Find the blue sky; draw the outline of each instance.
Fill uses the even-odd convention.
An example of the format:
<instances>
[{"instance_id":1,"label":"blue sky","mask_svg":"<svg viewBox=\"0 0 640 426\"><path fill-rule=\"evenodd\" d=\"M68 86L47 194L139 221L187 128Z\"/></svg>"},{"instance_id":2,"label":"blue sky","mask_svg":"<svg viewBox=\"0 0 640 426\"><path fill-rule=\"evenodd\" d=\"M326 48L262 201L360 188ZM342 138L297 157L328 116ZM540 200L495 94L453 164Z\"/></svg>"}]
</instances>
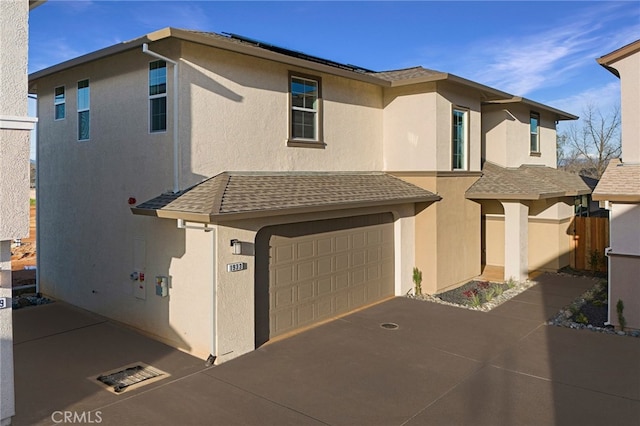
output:
<instances>
[{"instance_id":1,"label":"blue sky","mask_svg":"<svg viewBox=\"0 0 640 426\"><path fill-rule=\"evenodd\" d=\"M238 1L76 1L50 0L30 13L29 73L64 61L168 26L206 31L234 33L340 62L352 64L378 71L418 66L451 73L579 115L586 103L596 103L604 112L619 103L619 80L596 63L595 59L640 38L640 1L494 1L450 1L374 2L310 1L260 2Z\"/></svg>"}]
</instances>

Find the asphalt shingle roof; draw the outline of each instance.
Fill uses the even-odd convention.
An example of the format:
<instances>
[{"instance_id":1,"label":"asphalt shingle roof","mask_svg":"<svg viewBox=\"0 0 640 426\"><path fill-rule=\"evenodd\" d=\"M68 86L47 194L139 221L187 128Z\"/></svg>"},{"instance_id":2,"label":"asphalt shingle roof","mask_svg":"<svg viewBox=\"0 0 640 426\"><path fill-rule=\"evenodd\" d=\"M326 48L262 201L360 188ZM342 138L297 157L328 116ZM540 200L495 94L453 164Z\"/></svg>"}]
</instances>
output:
<instances>
[{"instance_id":1,"label":"asphalt shingle roof","mask_svg":"<svg viewBox=\"0 0 640 426\"><path fill-rule=\"evenodd\" d=\"M486 161L483 167L483 176L467 190L466 197L470 199L513 199L532 200L556 197L581 195L591 193L590 189L578 175L544 166L532 165L522 165L517 168L504 168Z\"/></svg>"},{"instance_id":2,"label":"asphalt shingle roof","mask_svg":"<svg viewBox=\"0 0 640 426\"><path fill-rule=\"evenodd\" d=\"M595 200L623 201L634 202L640 202L640 164L632 164L624 163L618 159L610 161L593 194Z\"/></svg>"},{"instance_id":3,"label":"asphalt shingle roof","mask_svg":"<svg viewBox=\"0 0 640 426\"><path fill-rule=\"evenodd\" d=\"M365 173L357 172L347 173L295 172L286 173L264 172L224 172L177 194L164 194L143 203L132 209L135 214L149 215L205 221L218 219L286 214L304 211L326 210L403 203L437 201L440 197L428 191L385 173Z\"/></svg>"},{"instance_id":4,"label":"asphalt shingle roof","mask_svg":"<svg viewBox=\"0 0 640 426\"><path fill-rule=\"evenodd\" d=\"M439 71L431 70L419 66L403 69L386 71L370 73L371 75L390 82L405 80L424 77L429 77L444 74Z\"/></svg>"}]
</instances>

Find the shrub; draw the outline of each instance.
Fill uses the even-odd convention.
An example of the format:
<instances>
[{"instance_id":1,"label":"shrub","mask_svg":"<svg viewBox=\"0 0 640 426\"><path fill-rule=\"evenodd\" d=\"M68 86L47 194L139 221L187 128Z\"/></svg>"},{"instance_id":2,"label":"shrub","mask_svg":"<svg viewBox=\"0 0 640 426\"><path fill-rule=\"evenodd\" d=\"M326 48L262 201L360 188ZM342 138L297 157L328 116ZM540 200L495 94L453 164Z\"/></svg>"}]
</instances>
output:
<instances>
[{"instance_id":1,"label":"shrub","mask_svg":"<svg viewBox=\"0 0 640 426\"><path fill-rule=\"evenodd\" d=\"M422 293L421 287L422 277L422 273L417 267L413 267L413 281L415 285L415 294L417 295L421 295Z\"/></svg>"}]
</instances>

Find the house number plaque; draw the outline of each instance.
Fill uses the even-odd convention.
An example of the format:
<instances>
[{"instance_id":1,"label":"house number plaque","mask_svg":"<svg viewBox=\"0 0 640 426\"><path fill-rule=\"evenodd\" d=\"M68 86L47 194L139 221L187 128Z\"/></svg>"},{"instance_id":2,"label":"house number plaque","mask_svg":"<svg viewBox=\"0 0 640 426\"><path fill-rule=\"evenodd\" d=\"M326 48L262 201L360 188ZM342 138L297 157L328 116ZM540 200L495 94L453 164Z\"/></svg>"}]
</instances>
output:
<instances>
[{"instance_id":1,"label":"house number plaque","mask_svg":"<svg viewBox=\"0 0 640 426\"><path fill-rule=\"evenodd\" d=\"M10 298L2 297L0 299L0 309L2 309L9 308L11 305L11 300Z\"/></svg>"},{"instance_id":2,"label":"house number plaque","mask_svg":"<svg viewBox=\"0 0 640 426\"><path fill-rule=\"evenodd\" d=\"M230 272L235 272L245 270L247 269L247 263L243 262L239 262L235 263L227 264L227 271Z\"/></svg>"}]
</instances>

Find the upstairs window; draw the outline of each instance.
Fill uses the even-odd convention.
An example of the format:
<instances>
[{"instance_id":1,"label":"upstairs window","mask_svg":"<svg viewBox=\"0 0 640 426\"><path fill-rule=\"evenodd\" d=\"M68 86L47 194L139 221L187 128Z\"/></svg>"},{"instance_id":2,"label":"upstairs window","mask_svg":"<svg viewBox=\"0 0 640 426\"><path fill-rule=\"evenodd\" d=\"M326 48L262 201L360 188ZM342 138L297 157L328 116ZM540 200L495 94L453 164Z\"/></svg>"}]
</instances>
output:
<instances>
[{"instance_id":1,"label":"upstairs window","mask_svg":"<svg viewBox=\"0 0 640 426\"><path fill-rule=\"evenodd\" d=\"M61 86L54 89L54 120L60 120L65 119L66 111L66 106L65 87Z\"/></svg>"},{"instance_id":2,"label":"upstairs window","mask_svg":"<svg viewBox=\"0 0 640 426\"><path fill-rule=\"evenodd\" d=\"M539 127L540 117L538 113L533 113L533 111L530 115L530 153L540 153L540 142Z\"/></svg>"},{"instance_id":3,"label":"upstairs window","mask_svg":"<svg viewBox=\"0 0 640 426\"><path fill-rule=\"evenodd\" d=\"M162 60L149 63L149 126L150 132L165 132L167 128L167 79L166 62Z\"/></svg>"},{"instance_id":4,"label":"upstairs window","mask_svg":"<svg viewBox=\"0 0 640 426\"><path fill-rule=\"evenodd\" d=\"M310 142L319 142L321 138L320 125L320 105L321 101L320 90L320 80L315 78L296 76L292 75L290 79L290 92L291 112L290 121L291 125L290 130L290 139L295 141Z\"/></svg>"},{"instance_id":5,"label":"upstairs window","mask_svg":"<svg viewBox=\"0 0 640 426\"><path fill-rule=\"evenodd\" d=\"M452 114L452 170L466 170L468 161L468 111L464 109L454 108Z\"/></svg>"},{"instance_id":6,"label":"upstairs window","mask_svg":"<svg viewBox=\"0 0 640 426\"><path fill-rule=\"evenodd\" d=\"M78 122L78 140L81 141L89 140L90 136L90 94L89 79L78 81L77 100Z\"/></svg>"}]
</instances>

